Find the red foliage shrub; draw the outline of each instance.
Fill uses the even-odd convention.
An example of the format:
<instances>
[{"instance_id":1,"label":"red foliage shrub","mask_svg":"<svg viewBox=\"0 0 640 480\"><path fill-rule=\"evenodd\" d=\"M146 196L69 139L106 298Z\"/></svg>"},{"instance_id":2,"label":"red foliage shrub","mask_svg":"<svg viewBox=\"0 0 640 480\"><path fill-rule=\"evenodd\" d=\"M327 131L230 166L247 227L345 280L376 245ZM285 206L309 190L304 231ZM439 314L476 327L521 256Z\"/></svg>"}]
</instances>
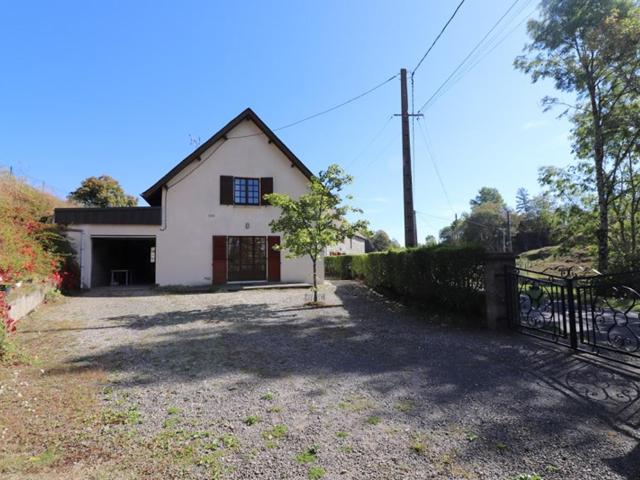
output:
<instances>
[{"instance_id":1,"label":"red foliage shrub","mask_svg":"<svg viewBox=\"0 0 640 480\"><path fill-rule=\"evenodd\" d=\"M0 328L4 328L7 332L11 333L15 332L16 328L16 321L11 318L9 314L10 306L6 300L6 294L4 291L0 291L0 324L1 322Z\"/></svg>"},{"instance_id":2,"label":"red foliage shrub","mask_svg":"<svg viewBox=\"0 0 640 480\"><path fill-rule=\"evenodd\" d=\"M5 285L10 286L20 281L43 282L51 281L57 288L69 290L77 287L77 267L73 259L71 248L59 227L51 222L53 210L56 206L64 206L66 202L32 187L26 183L6 173L0 172L0 286ZM6 292L0 289L0 328L10 332L15 330L15 321L11 320L9 314L9 306L6 299Z\"/></svg>"}]
</instances>

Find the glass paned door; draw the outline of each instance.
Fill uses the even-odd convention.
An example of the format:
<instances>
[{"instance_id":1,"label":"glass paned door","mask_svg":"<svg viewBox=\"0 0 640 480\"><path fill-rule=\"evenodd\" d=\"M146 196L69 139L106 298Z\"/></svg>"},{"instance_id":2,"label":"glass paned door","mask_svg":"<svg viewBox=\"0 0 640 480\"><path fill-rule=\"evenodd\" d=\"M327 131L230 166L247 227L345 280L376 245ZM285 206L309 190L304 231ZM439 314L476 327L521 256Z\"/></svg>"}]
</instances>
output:
<instances>
[{"instance_id":1,"label":"glass paned door","mask_svg":"<svg viewBox=\"0 0 640 480\"><path fill-rule=\"evenodd\" d=\"M266 237L240 236L230 236L228 239L228 281L235 281L266 280Z\"/></svg>"}]
</instances>

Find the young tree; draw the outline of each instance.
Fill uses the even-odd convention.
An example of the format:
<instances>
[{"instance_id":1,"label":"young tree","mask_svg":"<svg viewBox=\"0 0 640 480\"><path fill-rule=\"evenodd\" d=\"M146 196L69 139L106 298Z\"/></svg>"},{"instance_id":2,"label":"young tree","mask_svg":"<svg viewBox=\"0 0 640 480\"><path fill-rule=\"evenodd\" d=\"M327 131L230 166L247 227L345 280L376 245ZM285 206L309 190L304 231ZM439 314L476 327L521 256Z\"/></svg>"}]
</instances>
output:
<instances>
[{"instance_id":1,"label":"young tree","mask_svg":"<svg viewBox=\"0 0 640 480\"><path fill-rule=\"evenodd\" d=\"M128 207L137 205L137 198L131 195L127 195L122 188L117 180L107 175L103 175L98 177L89 177L82 181L80 187L68 195L68 199L79 203L88 207Z\"/></svg>"},{"instance_id":2,"label":"young tree","mask_svg":"<svg viewBox=\"0 0 640 480\"><path fill-rule=\"evenodd\" d=\"M281 208L281 216L269 223L274 232L283 232L283 239L278 248L284 249L289 258L309 256L312 262L313 272L313 301L317 304L317 263L326 248L367 229L367 222L360 220L350 223L345 217L350 213L361 213L361 210L344 203L341 194L344 187L352 182L352 177L346 174L339 165L332 164L317 177L313 177L309 185L309 192L302 195L296 200L287 194L277 193L268 194L263 197L272 205ZM351 200L352 196L346 196L345 200Z\"/></svg>"},{"instance_id":3,"label":"young tree","mask_svg":"<svg viewBox=\"0 0 640 480\"><path fill-rule=\"evenodd\" d=\"M515 66L531 76L533 81L548 78L553 80L558 91L576 94L577 103L569 106L574 124L574 150L580 160L591 159L590 165L583 165L596 186L598 223L597 233L599 270L607 272L609 256L609 207L613 180L619 167L619 160L615 158L610 149L611 138L621 130L634 126L628 121L621 121L625 107L638 96L638 73L640 66L640 11L634 0L543 0L541 4L542 19L529 21L528 32L533 42L525 48L531 56L521 56L516 59ZM548 107L562 103L557 99L545 97L544 102ZM630 131L625 135L636 135Z\"/></svg>"}]
</instances>

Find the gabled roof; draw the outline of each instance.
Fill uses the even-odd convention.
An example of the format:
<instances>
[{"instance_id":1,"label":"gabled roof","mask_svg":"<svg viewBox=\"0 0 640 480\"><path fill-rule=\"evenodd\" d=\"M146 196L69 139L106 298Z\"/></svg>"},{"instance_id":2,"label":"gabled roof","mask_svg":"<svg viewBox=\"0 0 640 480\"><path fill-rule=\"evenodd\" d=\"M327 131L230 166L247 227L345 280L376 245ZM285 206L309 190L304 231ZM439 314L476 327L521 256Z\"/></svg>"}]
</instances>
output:
<instances>
[{"instance_id":1,"label":"gabled roof","mask_svg":"<svg viewBox=\"0 0 640 480\"><path fill-rule=\"evenodd\" d=\"M161 190L163 186L183 169L193 162L199 159L204 152L221 139L227 139L226 135L234 128L244 120L250 120L254 122L271 143L278 147L285 156L291 161L292 165L297 167L309 180L313 175L312 173L302 162L275 134L257 115L252 109L247 108L179 163L151 187L140 195L152 206L159 206L161 203Z\"/></svg>"}]
</instances>

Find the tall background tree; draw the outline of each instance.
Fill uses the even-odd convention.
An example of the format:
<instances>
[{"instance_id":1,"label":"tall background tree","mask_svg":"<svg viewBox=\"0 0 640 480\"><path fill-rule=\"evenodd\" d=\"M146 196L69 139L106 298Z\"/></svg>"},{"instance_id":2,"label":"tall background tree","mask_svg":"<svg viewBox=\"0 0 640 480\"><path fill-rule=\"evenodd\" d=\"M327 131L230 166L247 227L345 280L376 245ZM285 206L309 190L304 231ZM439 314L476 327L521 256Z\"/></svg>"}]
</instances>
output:
<instances>
[{"instance_id":1,"label":"tall background tree","mask_svg":"<svg viewBox=\"0 0 640 480\"><path fill-rule=\"evenodd\" d=\"M272 205L281 208L280 217L269 223L274 232L283 232L281 244L277 247L284 249L288 257L298 257L307 256L311 259L313 271L313 302L318 303L317 263L326 248L341 242L346 238L351 237L360 232L367 231L368 223L361 220L349 222L346 217L353 213L361 213L361 210L344 203L341 191L354 180L342 170L340 166L332 164L317 177L313 177L309 185L309 192L295 200L287 194L275 193L265 195L265 199ZM351 196L346 196L344 200L351 200Z\"/></svg>"},{"instance_id":2,"label":"tall background tree","mask_svg":"<svg viewBox=\"0 0 640 480\"><path fill-rule=\"evenodd\" d=\"M377 230L371 237L371 241L374 251L386 251L392 248L400 248L400 245L397 240L391 238L386 231L382 230Z\"/></svg>"},{"instance_id":3,"label":"tall background tree","mask_svg":"<svg viewBox=\"0 0 640 480\"><path fill-rule=\"evenodd\" d=\"M128 207L137 205L137 198L131 195L127 195L117 180L107 175L103 175L98 177L93 176L85 179L77 189L68 195L69 200L83 205L89 207Z\"/></svg>"},{"instance_id":4,"label":"tall background tree","mask_svg":"<svg viewBox=\"0 0 640 480\"><path fill-rule=\"evenodd\" d=\"M516 199L516 216L514 216L515 233L514 240L514 251L521 252L539 248L553 244L555 240L554 233L554 229L557 224L553 209L554 205L549 196L545 194L541 194L531 197L525 188L521 188L517 190Z\"/></svg>"},{"instance_id":5,"label":"tall background tree","mask_svg":"<svg viewBox=\"0 0 640 480\"><path fill-rule=\"evenodd\" d=\"M558 240L558 231L563 228L553 198L548 192L532 196L523 188L519 189L515 198L516 206L515 210L508 206L496 188L483 187L469 203L471 208L440 231L440 242L446 244L457 244L464 243L482 246L489 251L512 251L516 253L552 245Z\"/></svg>"},{"instance_id":6,"label":"tall background tree","mask_svg":"<svg viewBox=\"0 0 640 480\"><path fill-rule=\"evenodd\" d=\"M427 235L425 238L425 240L424 245L428 247L437 245L439 243L438 242L435 236L431 235Z\"/></svg>"},{"instance_id":7,"label":"tall background tree","mask_svg":"<svg viewBox=\"0 0 640 480\"><path fill-rule=\"evenodd\" d=\"M564 105L568 107L564 113L569 115L573 124L573 149L578 161L577 166L568 172L579 178L586 191L592 189L595 194L597 253L599 270L606 272L609 268L610 212L615 197L621 164L637 146L639 132L637 100L638 96L638 72L640 65L640 15L637 2L630 0L542 0L540 19L529 21L528 31L532 41L526 48L527 54L516 58L515 66L531 76L534 82L544 78L553 80L558 91L575 96L575 102L568 104L556 98L547 97L542 101L547 108L557 105Z\"/></svg>"}]
</instances>

